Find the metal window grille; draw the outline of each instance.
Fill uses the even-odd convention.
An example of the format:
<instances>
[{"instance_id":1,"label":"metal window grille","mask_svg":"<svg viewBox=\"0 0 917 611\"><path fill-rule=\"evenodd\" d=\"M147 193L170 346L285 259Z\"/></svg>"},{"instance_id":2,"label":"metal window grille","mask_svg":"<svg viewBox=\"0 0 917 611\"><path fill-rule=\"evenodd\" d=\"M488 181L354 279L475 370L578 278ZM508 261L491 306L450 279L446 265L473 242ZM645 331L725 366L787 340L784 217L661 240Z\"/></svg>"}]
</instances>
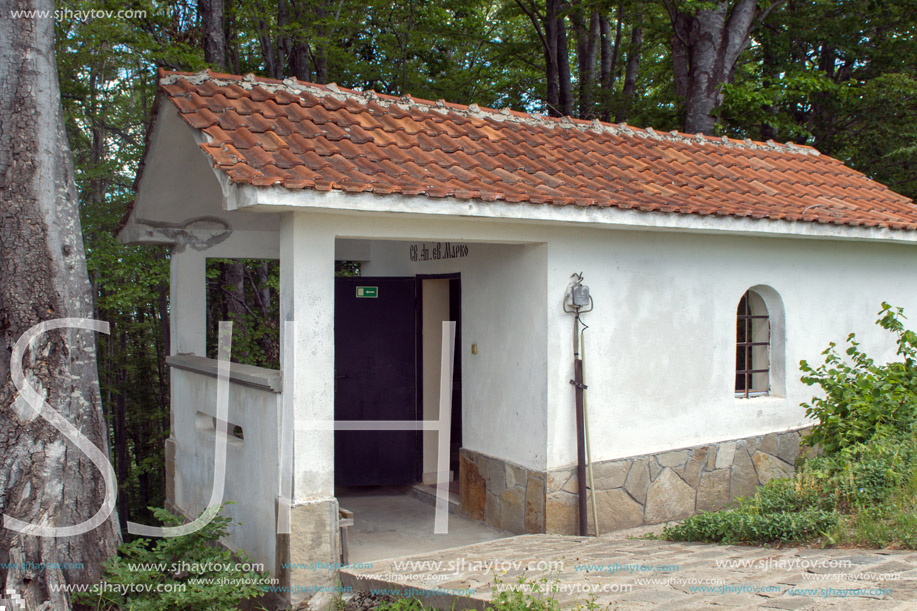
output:
<instances>
[{"instance_id":1,"label":"metal window grille","mask_svg":"<svg viewBox=\"0 0 917 611\"><path fill-rule=\"evenodd\" d=\"M767 394L769 390L770 326L768 314L753 314L750 301L750 292L746 291L741 299L737 310L736 377L735 393L737 397L747 398ZM762 324L766 329L766 341L755 341L756 331L760 331ZM760 350L756 352L755 348L764 347L763 354Z\"/></svg>"}]
</instances>

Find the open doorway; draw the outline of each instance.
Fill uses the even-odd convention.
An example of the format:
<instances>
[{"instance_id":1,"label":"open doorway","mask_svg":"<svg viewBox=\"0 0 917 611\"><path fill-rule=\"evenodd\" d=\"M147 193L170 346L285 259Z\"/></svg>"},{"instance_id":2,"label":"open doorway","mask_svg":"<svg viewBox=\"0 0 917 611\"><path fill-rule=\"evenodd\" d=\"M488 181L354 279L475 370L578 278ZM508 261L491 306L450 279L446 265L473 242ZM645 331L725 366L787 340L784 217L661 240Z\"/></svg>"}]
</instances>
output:
<instances>
[{"instance_id":1,"label":"open doorway","mask_svg":"<svg viewBox=\"0 0 917 611\"><path fill-rule=\"evenodd\" d=\"M456 274L399 277L367 277L337 278L335 288L335 419L340 420L434 420L439 418L443 321L456 321L456 343L452 382L448 489L452 511L459 510L459 453L462 443L462 419L461 278ZM443 549L502 537L507 534L474 520L457 515L451 516L448 535L433 534L438 446L437 431L335 431L335 475L336 497L353 521L348 538L348 561L361 562Z\"/></svg>"},{"instance_id":2,"label":"open doorway","mask_svg":"<svg viewBox=\"0 0 917 611\"><path fill-rule=\"evenodd\" d=\"M417 277L418 292L420 297L419 323L421 336L420 380L421 404L423 419L430 420L438 418L441 400L440 392L442 336L442 322L447 321L456 321L456 347L454 359L451 403L450 449L449 453L450 493L459 494L458 484L459 452L462 441L461 415L462 410L461 313L461 282L459 274L425 275ZM438 439L434 431L424 432L423 443L421 484L432 486L436 483Z\"/></svg>"}]
</instances>

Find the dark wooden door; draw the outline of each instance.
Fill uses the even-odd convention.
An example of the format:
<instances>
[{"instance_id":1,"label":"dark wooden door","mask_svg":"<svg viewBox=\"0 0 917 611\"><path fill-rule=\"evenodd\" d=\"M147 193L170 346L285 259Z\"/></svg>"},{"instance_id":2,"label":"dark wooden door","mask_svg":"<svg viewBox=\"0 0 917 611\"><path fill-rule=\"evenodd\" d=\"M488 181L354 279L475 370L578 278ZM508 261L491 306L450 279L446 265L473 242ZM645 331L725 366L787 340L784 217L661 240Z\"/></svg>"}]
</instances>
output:
<instances>
[{"instance_id":1,"label":"dark wooden door","mask_svg":"<svg viewBox=\"0 0 917 611\"><path fill-rule=\"evenodd\" d=\"M356 278L336 278L335 306L335 420L418 420L419 404L417 394L417 331L415 278ZM419 431L335 431L335 483L340 486L395 485L413 484L419 480L420 436Z\"/></svg>"}]
</instances>

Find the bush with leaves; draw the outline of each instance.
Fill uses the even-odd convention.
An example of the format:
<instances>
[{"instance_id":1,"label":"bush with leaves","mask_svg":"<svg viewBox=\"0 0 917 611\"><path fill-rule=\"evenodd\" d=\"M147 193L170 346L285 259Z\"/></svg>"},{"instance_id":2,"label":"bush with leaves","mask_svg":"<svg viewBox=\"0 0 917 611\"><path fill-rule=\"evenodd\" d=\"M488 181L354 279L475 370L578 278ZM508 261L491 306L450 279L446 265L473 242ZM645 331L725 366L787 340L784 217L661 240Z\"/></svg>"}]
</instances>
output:
<instances>
[{"instance_id":1,"label":"bush with leaves","mask_svg":"<svg viewBox=\"0 0 917 611\"><path fill-rule=\"evenodd\" d=\"M894 492L907 483L917 470L917 440L901 438L884 438L844 447L837 454L812 460L809 468L829 475L824 484L826 491L834 491L834 503L842 511L864 508L887 500Z\"/></svg>"},{"instance_id":2,"label":"bush with leaves","mask_svg":"<svg viewBox=\"0 0 917 611\"><path fill-rule=\"evenodd\" d=\"M114 611L122 609L133 611L223 611L236 608L242 601L260 596L271 575L250 570L244 571L237 567L250 562L244 554L234 553L219 545L220 538L226 535L232 519L218 515L201 529L188 535L151 540L138 539L121 546L119 554L106 563L102 582L93 586L92 592L75 594L75 601L98 611ZM163 509L153 509L154 514L165 526L176 526L182 523L180 519Z\"/></svg>"},{"instance_id":3,"label":"bush with leaves","mask_svg":"<svg viewBox=\"0 0 917 611\"><path fill-rule=\"evenodd\" d=\"M818 420L803 442L809 445L817 445L827 454L834 454L842 448L877 438L896 438L914 436L917 423L917 333L904 328L902 309L883 303L877 324L896 335L899 361L878 365L860 349L855 334L851 333L847 339L846 359L838 353L833 341L823 353L826 363L813 368L804 359L799 366L803 373L802 380L806 385L819 385L825 394L804 405L807 415Z\"/></svg>"}]
</instances>

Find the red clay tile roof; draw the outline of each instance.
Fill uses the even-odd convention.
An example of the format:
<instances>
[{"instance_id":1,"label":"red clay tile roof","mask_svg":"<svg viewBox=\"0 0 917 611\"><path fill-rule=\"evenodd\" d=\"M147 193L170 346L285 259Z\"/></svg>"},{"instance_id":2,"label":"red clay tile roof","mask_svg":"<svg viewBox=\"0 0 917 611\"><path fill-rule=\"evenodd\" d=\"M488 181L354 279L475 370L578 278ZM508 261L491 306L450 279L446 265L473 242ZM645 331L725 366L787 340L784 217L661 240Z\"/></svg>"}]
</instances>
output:
<instances>
[{"instance_id":1,"label":"red clay tile roof","mask_svg":"<svg viewBox=\"0 0 917 611\"><path fill-rule=\"evenodd\" d=\"M289 80L282 81L211 73L192 74L161 71L159 86L186 123L208 135L209 143L200 145L215 165L235 183L326 191L366 192L547 205L599 206L653 212L760 218L917 230L917 208L912 201L812 148L671 133L567 118L557 119L448 103L381 95Z\"/></svg>"}]
</instances>

